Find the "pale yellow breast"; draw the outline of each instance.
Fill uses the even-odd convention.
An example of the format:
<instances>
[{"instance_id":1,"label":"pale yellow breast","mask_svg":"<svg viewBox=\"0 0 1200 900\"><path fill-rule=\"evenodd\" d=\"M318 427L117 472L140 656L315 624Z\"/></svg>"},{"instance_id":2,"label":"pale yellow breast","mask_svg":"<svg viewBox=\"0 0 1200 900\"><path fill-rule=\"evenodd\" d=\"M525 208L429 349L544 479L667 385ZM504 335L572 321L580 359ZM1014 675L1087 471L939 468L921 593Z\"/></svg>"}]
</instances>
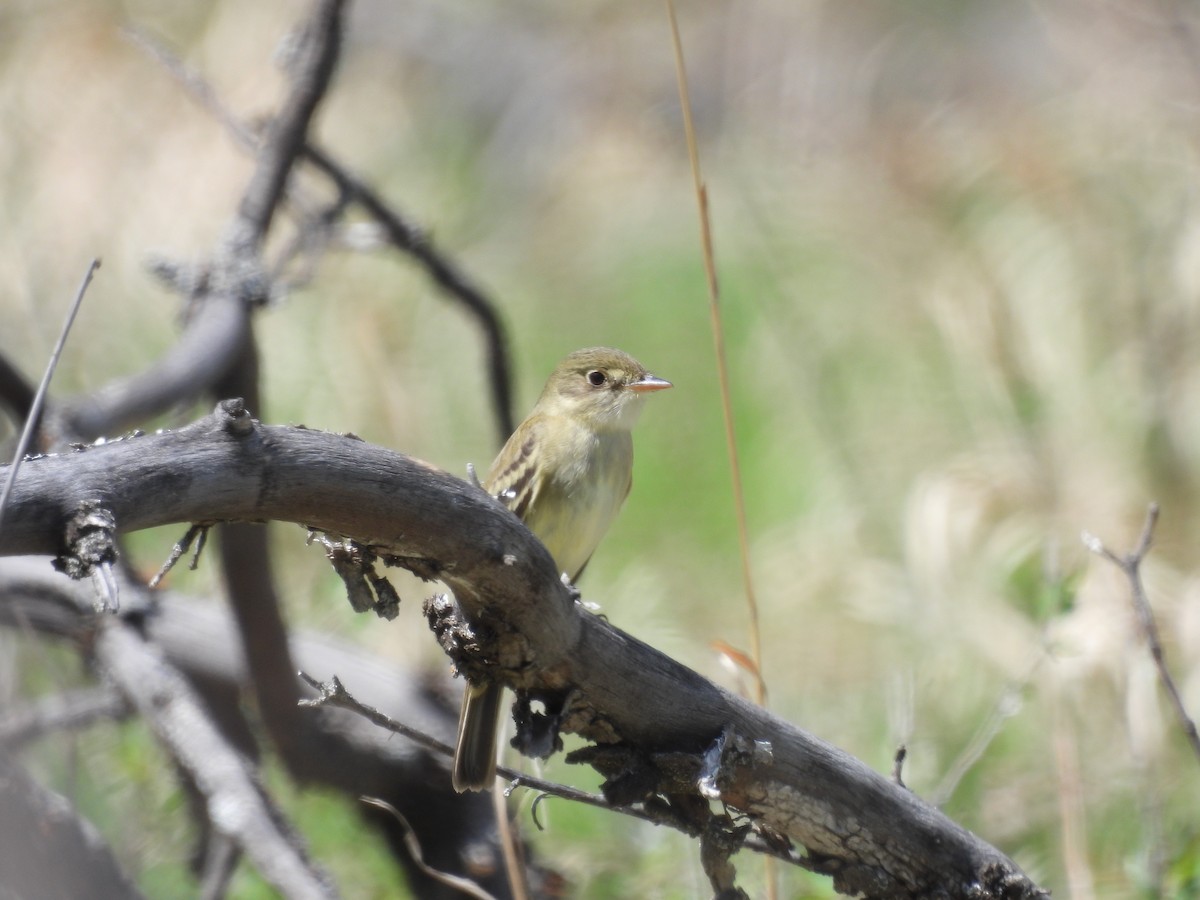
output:
<instances>
[{"instance_id":1,"label":"pale yellow breast","mask_svg":"<svg viewBox=\"0 0 1200 900\"><path fill-rule=\"evenodd\" d=\"M523 520L545 545L561 570L574 579L590 558L615 518L629 491L632 473L632 440L629 432L624 430L597 434L580 428L554 470L556 474L542 482L534 500Z\"/></svg>"}]
</instances>

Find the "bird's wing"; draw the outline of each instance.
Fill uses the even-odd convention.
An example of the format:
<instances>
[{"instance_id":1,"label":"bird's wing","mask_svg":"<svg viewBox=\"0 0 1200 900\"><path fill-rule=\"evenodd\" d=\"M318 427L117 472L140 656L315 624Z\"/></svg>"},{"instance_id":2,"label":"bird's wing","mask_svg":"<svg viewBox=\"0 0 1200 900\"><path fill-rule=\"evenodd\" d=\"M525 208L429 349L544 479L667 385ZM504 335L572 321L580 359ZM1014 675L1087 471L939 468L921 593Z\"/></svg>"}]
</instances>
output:
<instances>
[{"instance_id":1,"label":"bird's wing","mask_svg":"<svg viewBox=\"0 0 1200 900\"><path fill-rule=\"evenodd\" d=\"M503 504L524 521L539 492L543 480L538 470L535 450L541 433L545 426L543 420L532 418L526 420L510 438L495 461L485 483L485 488Z\"/></svg>"}]
</instances>

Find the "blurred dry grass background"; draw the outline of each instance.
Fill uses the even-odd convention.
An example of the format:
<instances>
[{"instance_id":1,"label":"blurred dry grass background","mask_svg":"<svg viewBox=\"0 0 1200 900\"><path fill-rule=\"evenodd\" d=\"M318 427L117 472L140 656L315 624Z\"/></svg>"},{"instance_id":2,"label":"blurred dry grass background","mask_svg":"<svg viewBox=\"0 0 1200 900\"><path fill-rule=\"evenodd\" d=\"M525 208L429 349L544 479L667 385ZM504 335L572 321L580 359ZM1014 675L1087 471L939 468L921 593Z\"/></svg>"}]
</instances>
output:
<instances>
[{"instance_id":1,"label":"blurred dry grass background","mask_svg":"<svg viewBox=\"0 0 1200 900\"><path fill-rule=\"evenodd\" d=\"M1122 551L1135 541L1148 501L1161 501L1164 515L1145 576L1188 708L1200 713L1200 484L1200 17L1194 4L1073 0L1052 4L935 0L907 3L776 0L737 4L696 0L679 8L712 207L773 709L883 769L907 742L906 783L1008 853L1062 897L1200 896L1200 772L1168 715L1117 571L1082 550L1082 528ZM355 2L343 65L319 122L320 140L416 219L497 297L512 333L523 413L555 359L579 345L615 343L678 385L643 417L633 496L583 586L616 623L728 684L709 642L747 643L694 210L664 13L655 3ZM39 373L71 291L92 255L105 259L54 387L61 396L140 368L172 344L177 306L143 271L152 251L194 260L213 244L250 167L217 124L118 32L126 23L160 34L247 119L270 113L280 85L270 54L299 13L298 4L8 0L0 23L0 350ZM260 317L268 420L354 432L459 472L495 453L476 333L404 260L347 252L325 259L313 280ZM542 841L587 897L704 897L692 849L681 839L559 806ZM416 613L418 591L394 625L352 619L332 577L297 529L276 530L290 612L314 628L351 634L377 651L444 665ZM154 868L171 855L148 826L119 825L120 793L154 767L136 740L117 773L92 771L87 803L155 896L188 896ZM149 534L134 543L139 562L155 567L176 534ZM0 664L6 692L45 654L21 653ZM825 884L787 872L784 896L825 896ZM359 869L356 896L384 895ZM755 893L759 867L744 861L747 885ZM211 574L175 582L202 592ZM981 752L949 779L974 740ZM354 837L341 849L354 872Z\"/></svg>"}]
</instances>

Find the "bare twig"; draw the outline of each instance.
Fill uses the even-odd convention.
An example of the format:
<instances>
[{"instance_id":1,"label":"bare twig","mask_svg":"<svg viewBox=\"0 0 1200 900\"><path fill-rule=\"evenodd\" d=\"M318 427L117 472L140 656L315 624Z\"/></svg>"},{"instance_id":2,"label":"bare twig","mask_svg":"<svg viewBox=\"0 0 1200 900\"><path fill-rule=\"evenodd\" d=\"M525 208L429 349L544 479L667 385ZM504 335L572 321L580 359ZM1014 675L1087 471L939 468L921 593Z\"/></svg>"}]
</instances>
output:
<instances>
[{"instance_id":1,"label":"bare twig","mask_svg":"<svg viewBox=\"0 0 1200 900\"><path fill-rule=\"evenodd\" d=\"M1084 531L1081 539L1088 550L1117 566L1125 575L1129 582L1134 611L1142 633L1176 716L1194 754L1200 761L1200 734L1194 721L1189 715L1167 666L1155 618L1141 578L1141 566L1152 544L1153 534L1159 514L1158 503L1151 503L1136 548L1121 557L1110 550L1094 535Z\"/></svg>"},{"instance_id":2,"label":"bare twig","mask_svg":"<svg viewBox=\"0 0 1200 900\"><path fill-rule=\"evenodd\" d=\"M301 44L292 61L292 85L281 111L272 121L260 144L259 163L240 203L236 226L228 238L235 246L245 239L256 251L266 234L296 160L303 150L310 122L317 106L326 93L336 63L342 35L342 0L318 0L302 34Z\"/></svg>"},{"instance_id":3,"label":"bare twig","mask_svg":"<svg viewBox=\"0 0 1200 900\"><path fill-rule=\"evenodd\" d=\"M299 701L301 706L310 707L330 706L347 710L359 715L381 728L404 737L425 748L448 758L453 758L454 747L420 730L393 719L375 708L360 701L346 689L336 675L322 683L301 670L297 675L319 694L316 698ZM538 792L531 809L537 828L542 829L536 818L536 808L547 797L563 799L626 816L657 825L680 828L679 821L663 814L662 810L613 805L603 795L586 792L570 786L529 775L503 766L497 766L497 774L510 782L503 793L506 797L519 788L527 788ZM809 861L755 836L746 838L745 846L749 849L804 868L814 868Z\"/></svg>"},{"instance_id":4,"label":"bare twig","mask_svg":"<svg viewBox=\"0 0 1200 900\"><path fill-rule=\"evenodd\" d=\"M191 269L163 262L157 268L191 300L185 328L174 348L137 375L122 378L82 398L62 404L62 415L75 433L89 437L138 422L218 388L234 369L246 366L255 353L250 319L252 311L270 298L272 282L260 257L268 230L279 205L314 111L329 83L340 41L342 0L320 0L314 3L293 65L289 94L258 145L256 165L237 207L209 261ZM261 408L252 396L245 395L257 412Z\"/></svg>"},{"instance_id":5,"label":"bare twig","mask_svg":"<svg viewBox=\"0 0 1200 900\"><path fill-rule=\"evenodd\" d=\"M507 337L494 303L476 283L453 261L434 246L425 229L417 225L378 195L363 179L349 171L329 154L309 141L301 150L303 157L332 181L342 195L353 200L378 223L393 246L416 260L445 295L459 302L476 321L482 332L487 349L488 383L498 435L502 441L514 430L511 365ZM242 147L255 152L261 143L258 134L226 107L204 77L189 67L160 43L142 31L128 30L127 34L133 42L160 63L196 101L222 124Z\"/></svg>"},{"instance_id":6,"label":"bare twig","mask_svg":"<svg viewBox=\"0 0 1200 900\"><path fill-rule=\"evenodd\" d=\"M0 494L0 527L2 527L4 513L10 493L22 460L27 450L40 417L47 390L68 336L87 289L96 271L100 266L100 259L92 259L81 281L69 310L45 371L25 420L24 426L16 447L12 464Z\"/></svg>"},{"instance_id":7,"label":"bare twig","mask_svg":"<svg viewBox=\"0 0 1200 900\"><path fill-rule=\"evenodd\" d=\"M458 300L476 320L484 335L488 356L489 389L492 395L493 409L501 439L506 438L515 428L512 407L512 380L506 335L494 305L457 265L434 248L425 230L405 219L363 182L338 164L323 150L310 143L305 148L305 156L380 224L394 247L409 254L423 266L431 279L449 296Z\"/></svg>"},{"instance_id":8,"label":"bare twig","mask_svg":"<svg viewBox=\"0 0 1200 900\"><path fill-rule=\"evenodd\" d=\"M425 748L451 759L455 751L454 747L420 730L391 718L374 707L360 702L345 687L336 675L323 683L302 671L297 675L318 693L318 697L299 701L303 707L331 706L352 711L379 727L404 737ZM525 774L499 765L496 773L511 782L506 793L518 787L527 787L545 794L608 810L614 809L602 795L590 793Z\"/></svg>"},{"instance_id":9,"label":"bare twig","mask_svg":"<svg viewBox=\"0 0 1200 900\"><path fill-rule=\"evenodd\" d=\"M223 104L210 84L199 72L189 67L176 55L169 50L157 39L141 28L127 27L122 32L127 39L161 65L199 104L234 136L240 146L252 152L257 150L259 137L255 130L243 123Z\"/></svg>"},{"instance_id":10,"label":"bare twig","mask_svg":"<svg viewBox=\"0 0 1200 900\"><path fill-rule=\"evenodd\" d=\"M161 568L151 579L148 586L152 588L157 587L165 576L170 572L195 541L196 545L188 568L193 571L197 568L199 558L204 548L211 525L207 523L193 523L187 530L182 538L174 544L171 552Z\"/></svg>"},{"instance_id":11,"label":"bare twig","mask_svg":"<svg viewBox=\"0 0 1200 900\"><path fill-rule=\"evenodd\" d=\"M377 726L407 738L418 745L441 755L452 757L455 751L452 746L420 730L406 725L391 718L374 707L360 702L348 692L337 676L333 676L329 681L321 682L301 670L297 676L319 694L316 698L299 700L298 706L313 707L331 706L349 710L365 718Z\"/></svg>"},{"instance_id":12,"label":"bare twig","mask_svg":"<svg viewBox=\"0 0 1200 900\"><path fill-rule=\"evenodd\" d=\"M234 293L246 307L271 295L272 284L264 258L269 230L283 201L317 109L327 93L339 55L343 32L344 0L311 0L304 20L290 40L285 65L288 86L279 110L263 131L256 151L254 172L243 191L238 208L213 256L213 285L202 299L205 305L226 293ZM278 589L271 567L271 551L263 529L231 521L220 526L218 555L229 599L242 641L254 651L246 655L246 666L266 731L293 774L302 765L290 748L301 735L303 714L295 705L300 696ZM207 388L221 396L243 397L255 413L263 414L258 353L253 331L247 326L242 344L230 357L230 364Z\"/></svg>"},{"instance_id":13,"label":"bare twig","mask_svg":"<svg viewBox=\"0 0 1200 900\"><path fill-rule=\"evenodd\" d=\"M300 706L309 707L333 706L354 712L381 728L402 736L426 749L448 758L453 757L456 748L423 731L391 718L377 709L359 701L348 691L336 675L328 681L321 682L302 671L297 675L319 694L316 698L298 701ZM501 766L496 769L500 776L511 781L510 790L517 787L527 787L547 794L606 809L612 808L603 796L582 791L532 776Z\"/></svg>"},{"instance_id":14,"label":"bare twig","mask_svg":"<svg viewBox=\"0 0 1200 900\"><path fill-rule=\"evenodd\" d=\"M476 900L496 900L494 895L482 889L473 880L435 869L425 862L422 849L414 831L405 818L393 805L381 799L364 796L359 799L364 803L383 810L393 817L402 828L405 846L414 862L421 871L436 881L451 887Z\"/></svg>"}]
</instances>

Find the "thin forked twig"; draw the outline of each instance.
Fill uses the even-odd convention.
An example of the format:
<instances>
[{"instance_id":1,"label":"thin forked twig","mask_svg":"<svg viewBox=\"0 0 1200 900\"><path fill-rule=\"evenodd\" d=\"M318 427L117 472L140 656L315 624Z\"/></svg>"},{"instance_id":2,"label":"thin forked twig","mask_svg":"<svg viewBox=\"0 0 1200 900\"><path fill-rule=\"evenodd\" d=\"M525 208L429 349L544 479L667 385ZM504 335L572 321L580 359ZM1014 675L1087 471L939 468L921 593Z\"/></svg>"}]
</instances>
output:
<instances>
[{"instance_id":1,"label":"thin forked twig","mask_svg":"<svg viewBox=\"0 0 1200 900\"><path fill-rule=\"evenodd\" d=\"M494 412L502 439L507 437L515 428L512 410L512 381L505 332L492 303L466 276L457 266L434 248L425 230L408 221L393 209L366 184L341 166L323 150L310 143L304 149L304 157L332 180L339 189L356 202L379 223L393 246L417 260L443 292L459 301L476 319L484 334L488 352L488 368Z\"/></svg>"},{"instance_id":2,"label":"thin forked twig","mask_svg":"<svg viewBox=\"0 0 1200 900\"><path fill-rule=\"evenodd\" d=\"M0 526L2 526L4 511L21 462L29 446L33 432L40 417L48 387L87 289L95 273L101 264L97 257L91 261L80 283L57 340L25 421L6 480L0 492Z\"/></svg>"},{"instance_id":3,"label":"thin forked twig","mask_svg":"<svg viewBox=\"0 0 1200 900\"><path fill-rule=\"evenodd\" d=\"M496 900L495 896L481 888L472 880L436 869L426 862L421 846L411 825L395 806L379 798L363 796L359 799L364 803L385 811L397 821L403 832L403 840L412 860L422 872L434 880L477 900Z\"/></svg>"},{"instance_id":4,"label":"thin forked twig","mask_svg":"<svg viewBox=\"0 0 1200 900\"><path fill-rule=\"evenodd\" d=\"M189 565L190 570L196 570L200 556L204 549L211 523L193 523L187 530L182 538L174 545L168 558L159 570L151 579L147 585L151 588L157 587L165 577L195 542L195 550Z\"/></svg>"},{"instance_id":5,"label":"thin forked twig","mask_svg":"<svg viewBox=\"0 0 1200 900\"><path fill-rule=\"evenodd\" d=\"M346 689L338 677L334 675L328 682L320 682L301 670L299 677L319 694L316 698L299 701L299 705L309 707L332 706L342 708L358 714L379 727L404 737L424 748L447 758L453 757L455 751L454 747L420 730L393 719L375 708L361 702ZM613 809L602 795L593 794L527 775L502 766L497 768L498 774L512 782L511 788L522 786L600 808Z\"/></svg>"},{"instance_id":6,"label":"thin forked twig","mask_svg":"<svg viewBox=\"0 0 1200 900\"><path fill-rule=\"evenodd\" d=\"M461 303L480 326L487 347L489 384L494 416L502 440L514 430L511 368L506 334L494 304L476 284L451 260L434 247L425 230L397 211L361 179L335 160L330 154L308 141L301 148L301 156L332 181L342 195L351 199L376 221L396 249L414 258L443 293ZM231 133L240 146L253 152L259 147L260 135L225 106L205 78L185 64L157 40L140 30L128 29L126 34L136 45L163 66L195 100Z\"/></svg>"},{"instance_id":7,"label":"thin forked twig","mask_svg":"<svg viewBox=\"0 0 1200 900\"><path fill-rule=\"evenodd\" d=\"M1140 568L1151 547L1159 510L1157 503L1152 503L1149 507L1144 525L1136 547L1124 556L1119 556L1111 551L1094 535L1084 531L1081 539L1088 550L1117 566L1129 581L1134 612L1176 716L1194 754L1200 761L1200 739L1195 722L1189 715L1167 666L1155 618L1142 581Z\"/></svg>"},{"instance_id":8,"label":"thin forked twig","mask_svg":"<svg viewBox=\"0 0 1200 900\"><path fill-rule=\"evenodd\" d=\"M450 759L455 752L452 746L420 730L393 719L375 708L361 702L346 689L338 677L332 676L328 682L321 682L302 671L297 675L319 695L315 698L298 701L301 706L312 707L330 706L345 709L363 717L377 726L407 738L422 747ZM539 792L538 802L546 796L564 799L627 816L658 825L673 825L669 818L644 809L627 806L614 806L602 795L579 790L563 784L531 776L500 765L497 769L498 774L509 781L506 794L523 787ZM815 869L814 862L755 836L744 841L747 849L808 869Z\"/></svg>"}]
</instances>

